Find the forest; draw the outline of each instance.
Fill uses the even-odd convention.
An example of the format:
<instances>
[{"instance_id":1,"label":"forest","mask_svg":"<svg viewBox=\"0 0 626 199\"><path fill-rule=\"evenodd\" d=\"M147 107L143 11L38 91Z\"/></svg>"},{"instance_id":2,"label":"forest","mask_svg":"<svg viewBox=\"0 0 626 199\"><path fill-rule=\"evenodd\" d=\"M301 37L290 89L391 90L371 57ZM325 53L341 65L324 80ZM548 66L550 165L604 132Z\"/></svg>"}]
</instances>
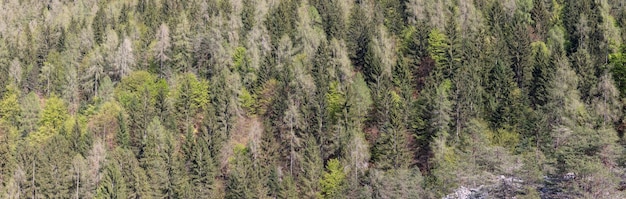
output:
<instances>
[{"instance_id":1,"label":"forest","mask_svg":"<svg viewBox=\"0 0 626 199\"><path fill-rule=\"evenodd\" d=\"M626 0L61 0L0 0L0 198L258 198L262 199L279 198L464 198L626 198L626 38Z\"/></svg>"}]
</instances>

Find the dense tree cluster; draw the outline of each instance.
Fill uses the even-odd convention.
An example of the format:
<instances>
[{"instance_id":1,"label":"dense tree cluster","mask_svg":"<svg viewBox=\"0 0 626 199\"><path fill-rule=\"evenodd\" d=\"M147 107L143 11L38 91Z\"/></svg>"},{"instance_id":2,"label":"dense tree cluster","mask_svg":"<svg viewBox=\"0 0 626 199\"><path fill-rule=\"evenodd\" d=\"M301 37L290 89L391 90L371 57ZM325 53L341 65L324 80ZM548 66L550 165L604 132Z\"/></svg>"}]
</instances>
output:
<instances>
[{"instance_id":1,"label":"dense tree cluster","mask_svg":"<svg viewBox=\"0 0 626 199\"><path fill-rule=\"evenodd\" d=\"M624 0L358 0L165 0L49 1L7 0L0 3L0 198L441 198L462 187L487 187L506 183L501 179L519 179L521 186L501 186L488 190L493 198L626 198L621 176L626 176L625 131L626 73L626 6Z\"/></svg>"}]
</instances>

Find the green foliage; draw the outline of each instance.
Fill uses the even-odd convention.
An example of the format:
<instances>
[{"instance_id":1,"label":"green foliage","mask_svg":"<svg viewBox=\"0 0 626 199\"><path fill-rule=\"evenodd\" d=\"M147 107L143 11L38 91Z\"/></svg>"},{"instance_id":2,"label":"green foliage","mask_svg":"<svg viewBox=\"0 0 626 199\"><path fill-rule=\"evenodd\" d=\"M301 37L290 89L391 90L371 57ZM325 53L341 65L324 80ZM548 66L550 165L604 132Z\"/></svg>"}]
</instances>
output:
<instances>
[{"instance_id":1,"label":"green foliage","mask_svg":"<svg viewBox=\"0 0 626 199\"><path fill-rule=\"evenodd\" d=\"M203 197L212 194L211 192L214 188L214 178L216 170L207 141L202 138L197 139L196 143L193 147L191 157L189 158L191 162L190 169L190 184L192 188L191 191L192 191L191 195L195 197Z\"/></svg>"},{"instance_id":2,"label":"green foliage","mask_svg":"<svg viewBox=\"0 0 626 199\"><path fill-rule=\"evenodd\" d=\"M365 57L367 53L371 40L372 29L371 24L368 23L368 18L365 13L365 9L357 4L350 11L350 18L348 23L348 27L346 35L346 40L347 46L349 50L349 58L351 59L353 67L360 68L365 67Z\"/></svg>"},{"instance_id":3,"label":"green foliage","mask_svg":"<svg viewBox=\"0 0 626 199\"><path fill-rule=\"evenodd\" d=\"M38 187L40 196L48 198L65 198L70 197L70 188L72 184L71 174L69 174L71 166L71 159L75 153L71 149L66 139L62 136L58 135L53 136L41 145L49 150L42 151L42 155L37 157L38 164L35 167L35 178L38 183L40 183Z\"/></svg>"},{"instance_id":4,"label":"green foliage","mask_svg":"<svg viewBox=\"0 0 626 199\"><path fill-rule=\"evenodd\" d=\"M294 33L296 24L297 16L297 8L299 1L293 0L289 0L285 1L280 1L277 6L270 10L265 21L265 25L270 33L271 39L273 46L277 46L278 42L282 37L286 35L291 37Z\"/></svg>"},{"instance_id":5,"label":"green foliage","mask_svg":"<svg viewBox=\"0 0 626 199\"><path fill-rule=\"evenodd\" d=\"M340 114L346 102L345 101L345 97L343 93L339 90L339 86L338 82L334 81L336 82L331 82L329 86L328 93L325 95L327 103L327 111L331 118L336 118L338 114Z\"/></svg>"},{"instance_id":6,"label":"green foliage","mask_svg":"<svg viewBox=\"0 0 626 199\"><path fill-rule=\"evenodd\" d=\"M341 197L343 191L345 187L345 179L346 177L341 164L337 159L332 159L327 162L326 171L323 175L320 181L321 189L321 194L322 198L336 198Z\"/></svg>"},{"instance_id":7,"label":"green foliage","mask_svg":"<svg viewBox=\"0 0 626 199\"><path fill-rule=\"evenodd\" d=\"M20 106L18 102L18 98L19 94L17 88L12 85L7 86L7 87L3 97L0 101L0 118L6 122L14 126L17 126L20 118Z\"/></svg>"},{"instance_id":8,"label":"green foliage","mask_svg":"<svg viewBox=\"0 0 626 199\"><path fill-rule=\"evenodd\" d=\"M245 87L242 87L242 88L238 97L238 100L242 108L244 108L250 114L254 114L256 110L255 109L257 105L256 98L256 96L255 95L250 93Z\"/></svg>"},{"instance_id":9,"label":"green foliage","mask_svg":"<svg viewBox=\"0 0 626 199\"><path fill-rule=\"evenodd\" d=\"M17 166L16 157L16 144L18 140L18 133L16 128L10 125L5 121L0 121L0 132L4 132L0 136L0 157L3 161L0 163L0 178L2 181L0 184L0 190L2 190L2 193L0 193L0 196L4 196L4 188L10 185L9 179L14 175L14 172Z\"/></svg>"},{"instance_id":10,"label":"green foliage","mask_svg":"<svg viewBox=\"0 0 626 199\"><path fill-rule=\"evenodd\" d=\"M52 96L46 100L44 108L41 113L40 119L38 123L39 129L34 133L29 135L27 139L34 144L43 142L52 137L58 134L62 126L63 122L68 118L67 108L63 100L55 96Z\"/></svg>"},{"instance_id":11,"label":"green foliage","mask_svg":"<svg viewBox=\"0 0 626 199\"><path fill-rule=\"evenodd\" d=\"M494 198L626 198L620 187L620 176L624 176L624 98L626 91L626 13L621 0L590 1L534 0L480 1L377 0L373 1L317 0L99 1L1 1L0 47L0 198L432 198L451 197L463 187ZM574 173L577 179L564 179L566 173Z\"/></svg>"},{"instance_id":12,"label":"green foliage","mask_svg":"<svg viewBox=\"0 0 626 199\"><path fill-rule=\"evenodd\" d=\"M198 120L204 116L205 111L207 111L210 103L208 82L203 80L198 80L194 74L190 73L186 73L178 77L177 82L179 83L169 92L172 92L173 101L176 112L176 116L178 119L178 125L182 130L182 132L188 131L195 124L199 122Z\"/></svg>"},{"instance_id":13,"label":"green foliage","mask_svg":"<svg viewBox=\"0 0 626 199\"><path fill-rule=\"evenodd\" d=\"M427 48L428 54L435 62L440 71L446 68L449 61L448 58L449 42L447 36L441 32L437 29L433 29L428 36L428 46Z\"/></svg>"},{"instance_id":14,"label":"green foliage","mask_svg":"<svg viewBox=\"0 0 626 199\"><path fill-rule=\"evenodd\" d=\"M248 198L262 194L258 189L255 189L256 183L260 183L257 173L254 169L254 165L251 159L251 155L248 148L240 144L236 144L233 149L234 155L229 161L229 168L231 169L227 180L226 194L226 198Z\"/></svg>"},{"instance_id":15,"label":"green foliage","mask_svg":"<svg viewBox=\"0 0 626 199\"><path fill-rule=\"evenodd\" d=\"M372 186L372 198L423 198L427 196L424 189L422 188L423 178L419 170L411 169L401 169L399 170L390 170L386 172L374 170L370 173L370 179Z\"/></svg>"},{"instance_id":16,"label":"green foliage","mask_svg":"<svg viewBox=\"0 0 626 199\"><path fill-rule=\"evenodd\" d=\"M22 99L23 103L20 104L20 108L21 112L20 111L21 118L20 129L23 135L26 135L37 130L38 128L38 123L40 116L41 107L40 106L40 99L35 93L31 92Z\"/></svg>"},{"instance_id":17,"label":"green foliage","mask_svg":"<svg viewBox=\"0 0 626 199\"><path fill-rule=\"evenodd\" d=\"M119 167L115 162L111 162L104 167L103 178L100 183L100 185L97 189L95 198L127 198L127 188L121 172Z\"/></svg>"},{"instance_id":18,"label":"green foliage","mask_svg":"<svg viewBox=\"0 0 626 199\"><path fill-rule=\"evenodd\" d=\"M609 59L612 66L611 71L613 75L615 82L616 86L620 92L620 96L622 97L626 96L626 45L621 48L620 52L619 52L609 55Z\"/></svg>"},{"instance_id":19,"label":"green foliage","mask_svg":"<svg viewBox=\"0 0 626 199\"><path fill-rule=\"evenodd\" d=\"M301 162L303 171L298 180L300 185L300 194L307 197L312 198L317 197L320 193L320 181L322 176L323 168L323 163L318 145L315 139L311 135L306 141L306 146L302 159L298 162Z\"/></svg>"},{"instance_id":20,"label":"green foliage","mask_svg":"<svg viewBox=\"0 0 626 199\"><path fill-rule=\"evenodd\" d=\"M172 188L170 182L170 163L173 146L171 135L161 124L158 118L153 118L147 129L147 134L143 143L143 152L140 160L142 167L146 169L146 174L148 182L151 186L150 187L151 197L157 198L170 196L172 193Z\"/></svg>"}]
</instances>

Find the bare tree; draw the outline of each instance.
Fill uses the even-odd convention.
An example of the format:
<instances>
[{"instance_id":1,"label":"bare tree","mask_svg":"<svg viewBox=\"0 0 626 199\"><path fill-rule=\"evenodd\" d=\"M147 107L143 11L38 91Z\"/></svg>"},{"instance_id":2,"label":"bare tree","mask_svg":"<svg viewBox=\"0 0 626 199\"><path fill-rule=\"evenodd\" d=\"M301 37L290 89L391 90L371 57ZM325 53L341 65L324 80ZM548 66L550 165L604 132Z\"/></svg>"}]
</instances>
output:
<instances>
[{"instance_id":1,"label":"bare tree","mask_svg":"<svg viewBox=\"0 0 626 199\"><path fill-rule=\"evenodd\" d=\"M85 83L83 84L85 91L94 95L91 96L98 96L98 88L101 80L105 75L103 60L102 56L99 52L99 50L95 50L89 54L83 59L83 64L88 66L85 72L85 76L82 77L82 79Z\"/></svg>"},{"instance_id":2,"label":"bare tree","mask_svg":"<svg viewBox=\"0 0 626 199\"><path fill-rule=\"evenodd\" d=\"M116 76L119 80L125 77L132 72L132 66L133 66L135 62L135 58L133 54L132 44L130 38L126 37L118 48L116 53L115 54L115 58L113 62L114 70L112 75Z\"/></svg>"},{"instance_id":3,"label":"bare tree","mask_svg":"<svg viewBox=\"0 0 626 199\"><path fill-rule=\"evenodd\" d=\"M20 62L16 57L11 63L10 65L9 74L13 81L12 84L13 82L16 86L20 85L22 77L22 67Z\"/></svg>"},{"instance_id":4,"label":"bare tree","mask_svg":"<svg viewBox=\"0 0 626 199\"><path fill-rule=\"evenodd\" d=\"M170 60L169 54L171 49L170 50L171 45L168 26L164 23L159 27L157 31L156 38L156 42L153 47L154 58L159 62L161 76L164 76L164 74L168 74L164 70L164 65L166 61Z\"/></svg>"}]
</instances>

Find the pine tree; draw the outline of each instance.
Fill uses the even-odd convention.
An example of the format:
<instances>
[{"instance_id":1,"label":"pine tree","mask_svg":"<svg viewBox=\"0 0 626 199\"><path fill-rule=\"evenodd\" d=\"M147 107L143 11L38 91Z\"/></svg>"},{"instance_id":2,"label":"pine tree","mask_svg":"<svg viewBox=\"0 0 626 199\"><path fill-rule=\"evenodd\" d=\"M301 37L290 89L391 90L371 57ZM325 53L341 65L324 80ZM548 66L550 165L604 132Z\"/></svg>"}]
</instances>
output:
<instances>
[{"instance_id":1,"label":"pine tree","mask_svg":"<svg viewBox=\"0 0 626 199\"><path fill-rule=\"evenodd\" d=\"M41 109L40 104L39 97L35 93L31 92L24 97L23 102L20 107L21 113L20 111L21 119L20 126L21 126L20 130L22 135L26 135L38 129L38 123Z\"/></svg>"},{"instance_id":2,"label":"pine tree","mask_svg":"<svg viewBox=\"0 0 626 199\"><path fill-rule=\"evenodd\" d=\"M148 126L146 138L145 137L143 148L143 153L140 161L142 166L146 171L147 178L150 188L151 196L157 198L170 196L171 192L170 177L168 172L168 168L171 160L170 158L171 148L171 136L161 124L158 118L154 117Z\"/></svg>"},{"instance_id":3,"label":"pine tree","mask_svg":"<svg viewBox=\"0 0 626 199\"><path fill-rule=\"evenodd\" d=\"M406 168L410 163L410 153L407 147L406 132L403 109L403 100L398 94L393 91L389 91L382 94L382 96L376 100L377 107L379 114L384 115L384 114L389 115L387 117L380 126L380 131L372 148L372 160L377 163L376 167L384 170L391 169Z\"/></svg>"},{"instance_id":4,"label":"pine tree","mask_svg":"<svg viewBox=\"0 0 626 199\"><path fill-rule=\"evenodd\" d=\"M44 154L37 159L38 164L37 166L38 173L36 174L38 187L40 190L38 194L40 197L51 198L68 198L72 195L70 188L73 184L72 175L70 175L71 167L71 159L75 153L71 149L69 144L63 136L59 135L55 135L47 141L47 142L44 146Z\"/></svg>"},{"instance_id":5,"label":"pine tree","mask_svg":"<svg viewBox=\"0 0 626 199\"><path fill-rule=\"evenodd\" d=\"M332 159L328 161L326 168L327 171L323 174L321 181L320 179L321 190L321 194L323 198L341 198L343 191L345 187L345 177L346 177L341 164L337 159Z\"/></svg>"},{"instance_id":6,"label":"pine tree","mask_svg":"<svg viewBox=\"0 0 626 199\"><path fill-rule=\"evenodd\" d=\"M511 124L514 117L519 117L519 115L512 115L512 109L514 105L512 99L512 93L516 88L514 80L514 72L507 66L506 62L500 61L496 61L496 65L491 70L489 74L486 89L487 93L491 94L487 100L487 105L490 122L493 123L496 128L500 128Z\"/></svg>"},{"instance_id":7,"label":"pine tree","mask_svg":"<svg viewBox=\"0 0 626 199\"><path fill-rule=\"evenodd\" d=\"M590 102L591 95L590 91L597 86L594 85L597 80L595 68L593 65L593 60L591 60L591 56L588 51L585 47L580 47L582 48L578 48L576 52L572 54L571 58L572 60L572 66L574 70L575 70L579 77L578 88L584 102Z\"/></svg>"},{"instance_id":8,"label":"pine tree","mask_svg":"<svg viewBox=\"0 0 626 199\"><path fill-rule=\"evenodd\" d=\"M92 27L96 44L100 44L103 43L105 30L108 24L108 20L105 12L105 8L104 5L100 5L99 7L98 5L98 10L95 14L95 16L92 23Z\"/></svg>"},{"instance_id":9,"label":"pine tree","mask_svg":"<svg viewBox=\"0 0 626 199\"><path fill-rule=\"evenodd\" d=\"M215 167L209 146L206 141L204 137L198 137L196 141L192 146L192 153L190 158L190 172L189 176L192 195L194 198L198 198L205 197L211 195L214 188L214 183Z\"/></svg>"},{"instance_id":10,"label":"pine tree","mask_svg":"<svg viewBox=\"0 0 626 199\"><path fill-rule=\"evenodd\" d=\"M174 32L172 36L172 64L175 66L176 72L192 72L193 56L193 48L191 40L192 40L192 34L188 31L190 31L190 25L187 17L184 12L178 17L179 21Z\"/></svg>"},{"instance_id":11,"label":"pine tree","mask_svg":"<svg viewBox=\"0 0 626 199\"><path fill-rule=\"evenodd\" d=\"M97 190L95 198L126 198L128 190L127 191L126 183L123 178L120 167L117 163L113 161L107 164L104 168L103 177Z\"/></svg>"},{"instance_id":12,"label":"pine tree","mask_svg":"<svg viewBox=\"0 0 626 199\"><path fill-rule=\"evenodd\" d=\"M7 122L8 124L13 126L17 126L20 119L20 107L18 101L18 96L19 94L17 88L11 84L7 86L7 87L3 97L0 100L0 117L3 122Z\"/></svg>"},{"instance_id":13,"label":"pine tree","mask_svg":"<svg viewBox=\"0 0 626 199\"><path fill-rule=\"evenodd\" d=\"M5 194L5 188L10 187L10 179L14 178L14 173L17 167L16 148L18 137L18 133L16 127L12 126L7 122L0 119L0 132L2 132L0 135L0 157L3 161L0 164L0 188L2 191L0 194L3 197L7 197Z\"/></svg>"},{"instance_id":14,"label":"pine tree","mask_svg":"<svg viewBox=\"0 0 626 199\"><path fill-rule=\"evenodd\" d=\"M253 180L257 180L254 175L253 169L251 167L253 166L249 156L249 149L241 145L236 145L234 149L234 155L233 159L229 162L230 172L227 179L226 186L226 198L248 198L252 197L256 194L250 184L255 182Z\"/></svg>"},{"instance_id":15,"label":"pine tree","mask_svg":"<svg viewBox=\"0 0 626 199\"><path fill-rule=\"evenodd\" d=\"M546 95L547 97L547 88L553 72L549 66L550 62L549 58L550 56L549 51L545 43L541 42L535 42L531 45L533 49L532 62L534 66L533 73L533 78L532 83L530 87L529 96L531 101L533 105L537 106L541 106L547 103Z\"/></svg>"},{"instance_id":16,"label":"pine tree","mask_svg":"<svg viewBox=\"0 0 626 199\"><path fill-rule=\"evenodd\" d=\"M148 181L145 170L141 168L140 163L135 157L135 156L131 150L118 147L113 150L108 152L109 158L109 164L114 165L119 165L119 170L121 173L122 180L126 187L120 187L120 192L124 191L127 193L119 193L121 194L125 194L129 197L138 198L149 198L151 193L149 181Z\"/></svg>"},{"instance_id":17,"label":"pine tree","mask_svg":"<svg viewBox=\"0 0 626 199\"><path fill-rule=\"evenodd\" d=\"M350 19L348 23L347 34L347 41L346 41L350 54L350 58L354 67L358 69L365 67L365 58L367 53L370 40L370 32L369 20L365 13L364 8L357 4L352 9L350 12Z\"/></svg>"},{"instance_id":18,"label":"pine tree","mask_svg":"<svg viewBox=\"0 0 626 199\"><path fill-rule=\"evenodd\" d=\"M322 168L323 163L317 142L312 136L311 136L306 139L306 145L304 148L303 155L299 156L303 160L300 160L303 172L298 178L298 183L300 186L300 194L306 197L312 198L318 196L320 189L319 181L321 178L323 167Z\"/></svg>"}]
</instances>

